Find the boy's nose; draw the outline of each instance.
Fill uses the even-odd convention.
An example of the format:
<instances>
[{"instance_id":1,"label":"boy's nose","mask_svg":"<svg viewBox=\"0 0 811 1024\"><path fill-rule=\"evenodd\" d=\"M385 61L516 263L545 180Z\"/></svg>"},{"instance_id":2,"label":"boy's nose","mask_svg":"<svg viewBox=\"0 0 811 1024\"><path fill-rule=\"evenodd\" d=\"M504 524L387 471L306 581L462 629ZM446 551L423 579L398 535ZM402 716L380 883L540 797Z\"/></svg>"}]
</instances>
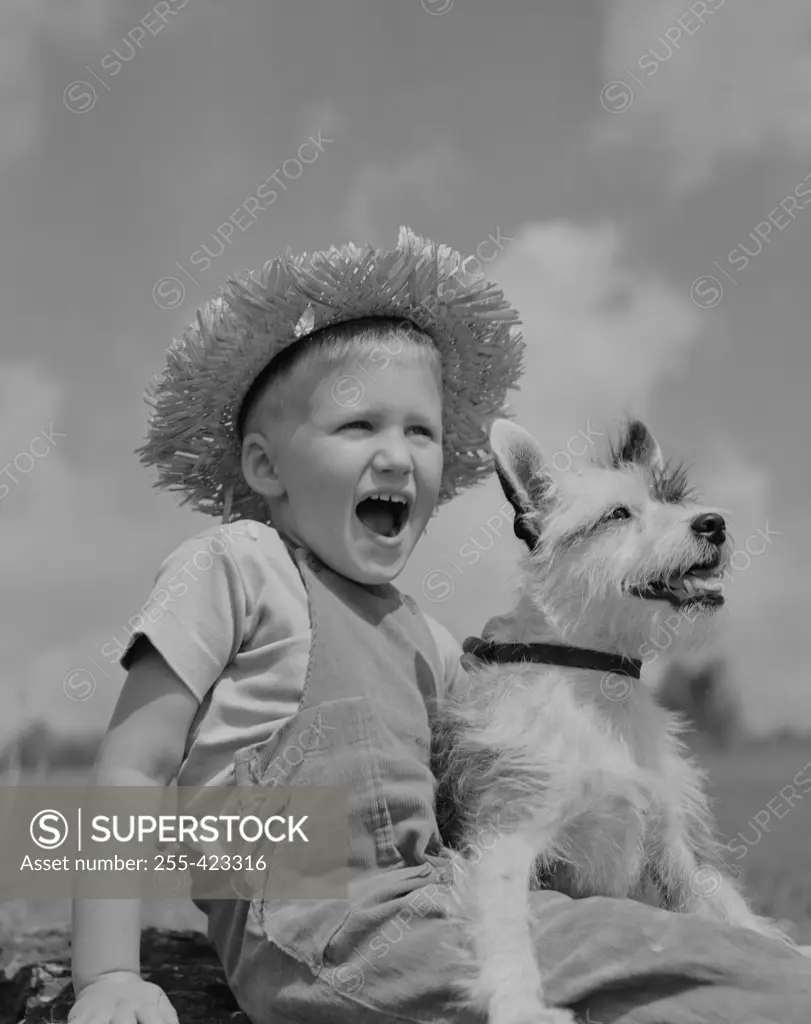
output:
<instances>
[{"instance_id":1,"label":"boy's nose","mask_svg":"<svg viewBox=\"0 0 811 1024\"><path fill-rule=\"evenodd\" d=\"M724 518L719 513L705 513L695 517L691 523L691 529L698 535L715 545L719 545L723 544L726 538L726 526Z\"/></svg>"},{"instance_id":2,"label":"boy's nose","mask_svg":"<svg viewBox=\"0 0 811 1024\"><path fill-rule=\"evenodd\" d=\"M373 461L375 468L381 470L408 471L411 467L411 456L404 438L388 438L381 445Z\"/></svg>"}]
</instances>

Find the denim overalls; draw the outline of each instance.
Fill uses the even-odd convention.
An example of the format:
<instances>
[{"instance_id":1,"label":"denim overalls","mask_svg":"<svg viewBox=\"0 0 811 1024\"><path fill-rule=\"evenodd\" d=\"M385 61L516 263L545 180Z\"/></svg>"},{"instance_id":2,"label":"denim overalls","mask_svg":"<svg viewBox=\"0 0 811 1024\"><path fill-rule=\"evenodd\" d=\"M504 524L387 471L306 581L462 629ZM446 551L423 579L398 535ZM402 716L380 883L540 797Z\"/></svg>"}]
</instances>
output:
<instances>
[{"instance_id":1,"label":"denim overalls","mask_svg":"<svg viewBox=\"0 0 811 1024\"><path fill-rule=\"evenodd\" d=\"M266 743L238 751L234 774L237 786L275 785L280 779L273 762L303 732L317 727L318 738L284 774L284 786L347 786L350 790L350 888L348 901L213 901L207 905L209 932L239 1004L256 1024L376 1024L389 1021L484 1024L484 1017L458 1004L451 982L458 967L459 931L447 912L451 907L449 858L440 844L433 806L434 785L429 766L431 708L443 679L442 663L426 621L414 602L391 585L364 586L333 572L312 553L286 542L308 593L312 640L305 685L297 714ZM552 1005L566 1005L594 1024L681 1024L733 1020L738 1024L807 1024L811 1019L811 962L757 936L623 900L597 898L572 900L556 892L533 892L535 951Z\"/></svg>"}]
</instances>

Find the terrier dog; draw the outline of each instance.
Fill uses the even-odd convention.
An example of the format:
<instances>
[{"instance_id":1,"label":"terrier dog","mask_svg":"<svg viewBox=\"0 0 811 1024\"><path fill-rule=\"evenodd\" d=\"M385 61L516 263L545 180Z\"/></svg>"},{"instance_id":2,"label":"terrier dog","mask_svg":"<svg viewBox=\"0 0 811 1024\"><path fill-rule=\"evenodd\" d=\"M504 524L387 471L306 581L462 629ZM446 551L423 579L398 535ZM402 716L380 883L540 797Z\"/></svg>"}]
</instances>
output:
<instances>
[{"instance_id":1,"label":"terrier dog","mask_svg":"<svg viewBox=\"0 0 811 1024\"><path fill-rule=\"evenodd\" d=\"M535 438L513 421L496 420L489 434L498 478L515 511L514 532L526 545L523 589L513 613L490 622L491 635L474 651L480 661L463 692L451 693L438 715L433 742L438 818L445 843L457 849L457 894L475 968L472 980L464 983L470 1002L489 1014L490 1024L559 1024L576 1020L569 1011L547 1007L532 945L527 894L530 888L552 888L576 897L599 895L629 898L734 924L790 943L773 921L754 915L723 862L703 788L703 774L686 755L679 721L638 681L645 645L675 608L685 621L678 633L682 649L702 643L712 632L717 611L724 603L722 580L732 548L721 512L696 504L683 468L665 464L655 439L640 421L629 423L608 461L558 475L547 467Z\"/></svg>"}]
</instances>

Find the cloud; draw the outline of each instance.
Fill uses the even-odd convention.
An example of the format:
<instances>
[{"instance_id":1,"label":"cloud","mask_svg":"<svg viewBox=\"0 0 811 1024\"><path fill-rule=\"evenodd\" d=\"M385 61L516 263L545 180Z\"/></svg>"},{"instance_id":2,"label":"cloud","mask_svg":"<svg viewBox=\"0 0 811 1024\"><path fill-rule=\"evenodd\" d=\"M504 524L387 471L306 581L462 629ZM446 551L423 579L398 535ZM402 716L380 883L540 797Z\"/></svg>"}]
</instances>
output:
<instances>
[{"instance_id":1,"label":"cloud","mask_svg":"<svg viewBox=\"0 0 811 1024\"><path fill-rule=\"evenodd\" d=\"M0 363L0 516L4 536L0 548L0 576L4 584L0 599L0 618L8 619L16 606L36 592L49 606L49 630L58 629L61 620L52 607L61 592L100 592L100 586L125 577L139 564L138 545L160 545L160 530L185 517L165 501L151 501L146 471L139 469L133 451L146 423L146 406L135 392L130 402L119 397L115 405L99 400L79 408L62 385L33 363Z\"/></svg>"},{"instance_id":2,"label":"cloud","mask_svg":"<svg viewBox=\"0 0 811 1024\"><path fill-rule=\"evenodd\" d=\"M504 253L494 270L510 301L521 313L527 345L525 384L513 403L522 422L541 439L562 440L589 421L616 422L624 411L645 415L657 384L685 362L705 323L695 308L658 275L632 266L628 261L623 236L617 225L605 222L583 227L561 222L526 225Z\"/></svg>"},{"instance_id":3,"label":"cloud","mask_svg":"<svg viewBox=\"0 0 811 1024\"><path fill-rule=\"evenodd\" d=\"M126 636L125 624L145 599L161 560L179 540L200 527L164 496L159 501L150 497L146 472L138 469L132 450L144 426L146 406L136 394L131 405L119 396L114 405L96 399L78 410L66 388L33 362L0 363L0 580L0 647L5 655L0 678L0 743L24 721L36 716L65 731L82 731L106 725L124 674L100 654L107 640ZM132 353L126 364L134 375L141 359L136 346L121 345L115 351ZM93 699L79 700L89 672L95 679ZM74 669L84 673L69 694L63 686L64 680Z\"/></svg>"},{"instance_id":4,"label":"cloud","mask_svg":"<svg viewBox=\"0 0 811 1024\"><path fill-rule=\"evenodd\" d=\"M401 223L409 223L411 217L405 213L388 214L389 209L404 211L404 203L417 201L421 206L435 211L452 198L452 187L465 179L467 173L459 158L445 143L439 142L427 149L389 164L369 161L362 164L349 193L345 218L351 237L360 244L381 241L383 236L397 227Z\"/></svg>"},{"instance_id":5,"label":"cloud","mask_svg":"<svg viewBox=\"0 0 811 1024\"><path fill-rule=\"evenodd\" d=\"M111 0L3 0L0 10L0 148L0 172L4 171L25 155L35 142L40 130L43 100L39 56L41 45L45 42L77 42L101 39L106 31L112 7Z\"/></svg>"},{"instance_id":6,"label":"cloud","mask_svg":"<svg viewBox=\"0 0 811 1024\"><path fill-rule=\"evenodd\" d=\"M701 186L724 160L781 154L788 156L811 156L811 9L806 0L779 0L767 5L758 0L707 0L701 4L684 0L617 0L607 7L603 57L604 82L622 83L603 92L602 102L608 113L596 135L600 140L624 146L633 143L659 152L671 187L677 192Z\"/></svg>"},{"instance_id":7,"label":"cloud","mask_svg":"<svg viewBox=\"0 0 811 1024\"><path fill-rule=\"evenodd\" d=\"M0 545L0 574L6 584L24 585L34 570L47 574L50 586L71 581L104 579L130 560L127 547L116 541L122 528L114 475L108 468L80 469L76 442L67 423L66 393L61 386L31 363L8 363L0 365L0 436L4 441L0 457L0 517L7 542Z\"/></svg>"}]
</instances>

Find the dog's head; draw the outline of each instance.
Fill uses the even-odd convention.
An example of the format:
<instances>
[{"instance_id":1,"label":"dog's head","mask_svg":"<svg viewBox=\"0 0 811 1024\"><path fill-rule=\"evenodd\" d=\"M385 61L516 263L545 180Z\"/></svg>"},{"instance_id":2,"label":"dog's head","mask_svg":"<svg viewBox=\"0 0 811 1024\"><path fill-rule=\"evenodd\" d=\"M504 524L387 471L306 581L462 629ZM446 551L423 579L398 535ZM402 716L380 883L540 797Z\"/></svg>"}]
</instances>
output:
<instances>
[{"instance_id":1,"label":"dog's head","mask_svg":"<svg viewBox=\"0 0 811 1024\"><path fill-rule=\"evenodd\" d=\"M728 567L731 549L724 518L719 511L696 503L688 487L685 471L665 463L656 441L641 421L630 422L606 463L560 473L546 463L536 440L516 423L502 419L494 421L489 435L498 479L515 512L514 532L530 549L528 583L533 600L567 642L611 644L609 648L630 657L643 657L640 648L668 622L679 648L694 646L706 638L716 611L724 604L721 577Z\"/></svg>"}]
</instances>

